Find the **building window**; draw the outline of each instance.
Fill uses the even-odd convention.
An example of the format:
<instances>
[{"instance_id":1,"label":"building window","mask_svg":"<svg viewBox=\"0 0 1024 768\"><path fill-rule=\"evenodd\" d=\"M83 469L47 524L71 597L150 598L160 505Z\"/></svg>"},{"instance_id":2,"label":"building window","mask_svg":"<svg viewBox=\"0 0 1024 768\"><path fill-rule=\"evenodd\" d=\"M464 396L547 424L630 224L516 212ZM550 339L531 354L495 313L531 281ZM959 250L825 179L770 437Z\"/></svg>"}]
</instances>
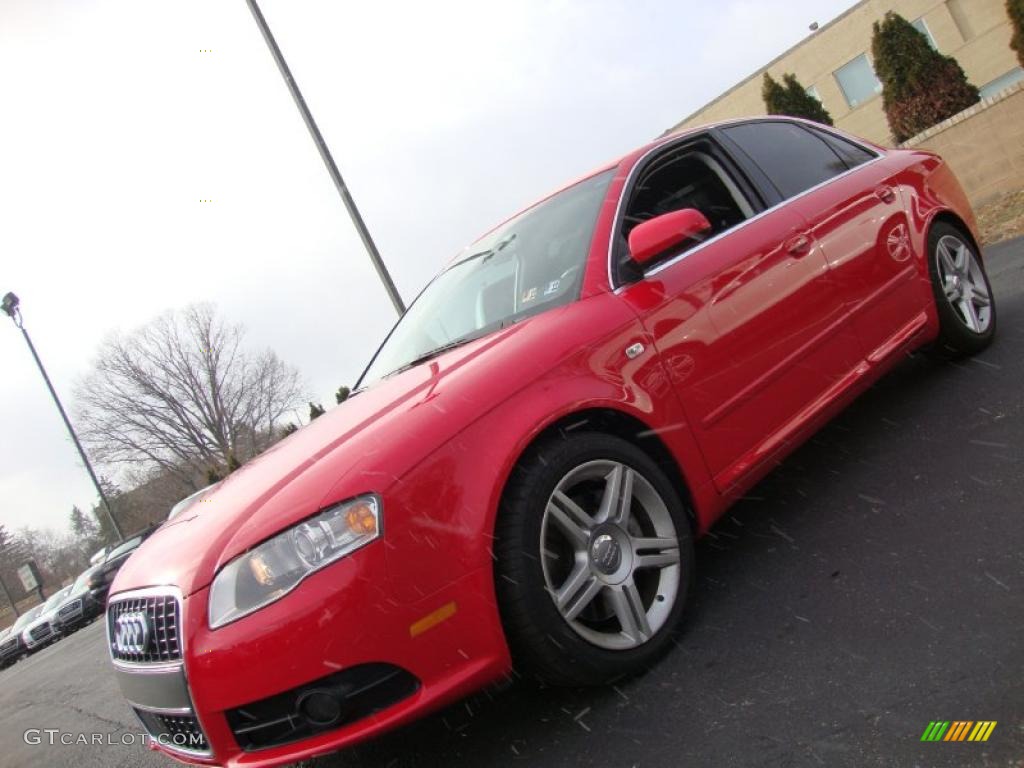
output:
<instances>
[{"instance_id":1,"label":"building window","mask_svg":"<svg viewBox=\"0 0 1024 768\"><path fill-rule=\"evenodd\" d=\"M805 93L810 96L816 100L820 103L822 103L822 100L816 86L812 85L805 89Z\"/></svg>"},{"instance_id":2,"label":"building window","mask_svg":"<svg viewBox=\"0 0 1024 768\"><path fill-rule=\"evenodd\" d=\"M882 91L882 86L876 77L870 62L865 54L862 54L833 73L850 107L855 108Z\"/></svg>"},{"instance_id":3,"label":"building window","mask_svg":"<svg viewBox=\"0 0 1024 768\"><path fill-rule=\"evenodd\" d=\"M983 99L988 98L1010 87L1024 79L1024 70L1020 66L1015 68L998 78L992 81L979 89L980 97Z\"/></svg>"},{"instance_id":4,"label":"building window","mask_svg":"<svg viewBox=\"0 0 1024 768\"><path fill-rule=\"evenodd\" d=\"M938 50L936 43L923 17L921 17L912 22L912 26L925 36L929 44L934 50Z\"/></svg>"}]
</instances>

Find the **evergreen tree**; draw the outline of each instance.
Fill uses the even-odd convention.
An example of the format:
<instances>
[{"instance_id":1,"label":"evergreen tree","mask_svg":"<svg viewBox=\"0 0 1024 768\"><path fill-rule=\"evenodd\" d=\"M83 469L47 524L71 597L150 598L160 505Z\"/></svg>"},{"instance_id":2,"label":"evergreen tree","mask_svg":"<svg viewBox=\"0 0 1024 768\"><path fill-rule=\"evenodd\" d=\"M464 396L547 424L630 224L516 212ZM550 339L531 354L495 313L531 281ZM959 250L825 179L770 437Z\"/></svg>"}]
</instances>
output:
<instances>
[{"instance_id":1,"label":"evergreen tree","mask_svg":"<svg viewBox=\"0 0 1024 768\"><path fill-rule=\"evenodd\" d=\"M292 434L298 430L298 425L291 423L287 423L281 430L281 436L286 437Z\"/></svg>"},{"instance_id":2,"label":"evergreen tree","mask_svg":"<svg viewBox=\"0 0 1024 768\"><path fill-rule=\"evenodd\" d=\"M0 524L0 577L9 588L19 593L22 587L16 576L17 568L24 564L29 557L29 553L23 541L18 537L10 534L2 524Z\"/></svg>"},{"instance_id":3,"label":"evergreen tree","mask_svg":"<svg viewBox=\"0 0 1024 768\"><path fill-rule=\"evenodd\" d=\"M954 58L942 54L932 48L926 37L901 16L889 11L882 21L874 24L872 48L876 73L883 86L883 104L894 139L901 143L947 118L968 108L979 100L979 90L969 83L962 69Z\"/></svg>"},{"instance_id":4,"label":"evergreen tree","mask_svg":"<svg viewBox=\"0 0 1024 768\"><path fill-rule=\"evenodd\" d=\"M117 519L120 527L125 534L130 532L124 529L128 511L122 491L115 483L101 476L100 482L113 514ZM98 523L98 540L100 544L111 544L119 540L110 521L110 515L102 503L97 503L91 511L92 516Z\"/></svg>"},{"instance_id":5,"label":"evergreen tree","mask_svg":"<svg viewBox=\"0 0 1024 768\"><path fill-rule=\"evenodd\" d=\"M77 506L73 506L70 515L70 525L72 532L77 539L84 542L90 541L96 538L100 532L100 527L95 518L85 513Z\"/></svg>"},{"instance_id":6,"label":"evergreen tree","mask_svg":"<svg viewBox=\"0 0 1024 768\"><path fill-rule=\"evenodd\" d=\"M1016 51L1018 59L1021 65L1024 66L1024 0L1006 0L1006 9L1011 22L1011 27L1013 31L1010 46Z\"/></svg>"},{"instance_id":7,"label":"evergreen tree","mask_svg":"<svg viewBox=\"0 0 1024 768\"><path fill-rule=\"evenodd\" d=\"M325 410L323 406L312 402L309 402L309 415L310 421L314 420L318 418L324 414Z\"/></svg>"},{"instance_id":8,"label":"evergreen tree","mask_svg":"<svg viewBox=\"0 0 1024 768\"><path fill-rule=\"evenodd\" d=\"M769 74L765 72L762 90L762 94L768 114L777 115L784 115L803 118L827 125L833 125L833 120L820 101L807 93L806 89L791 72L784 74L782 84L772 78Z\"/></svg>"},{"instance_id":9,"label":"evergreen tree","mask_svg":"<svg viewBox=\"0 0 1024 768\"><path fill-rule=\"evenodd\" d=\"M340 386L335 395L337 405L340 404L346 400L347 400L351 393L350 387L345 386Z\"/></svg>"}]
</instances>

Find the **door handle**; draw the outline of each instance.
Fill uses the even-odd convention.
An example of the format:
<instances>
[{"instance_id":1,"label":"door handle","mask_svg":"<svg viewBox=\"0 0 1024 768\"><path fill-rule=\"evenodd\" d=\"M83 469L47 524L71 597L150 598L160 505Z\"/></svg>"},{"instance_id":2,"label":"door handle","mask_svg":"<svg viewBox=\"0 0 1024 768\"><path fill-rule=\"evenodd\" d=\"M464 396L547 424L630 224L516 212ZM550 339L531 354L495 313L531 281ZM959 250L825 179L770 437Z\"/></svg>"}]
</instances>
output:
<instances>
[{"instance_id":1,"label":"door handle","mask_svg":"<svg viewBox=\"0 0 1024 768\"><path fill-rule=\"evenodd\" d=\"M812 244L811 238L806 233L799 233L786 242L785 246L788 253L796 257L801 257L810 252Z\"/></svg>"},{"instance_id":2,"label":"door handle","mask_svg":"<svg viewBox=\"0 0 1024 768\"><path fill-rule=\"evenodd\" d=\"M875 188L875 194L883 203L892 203L895 199L895 192L891 187L884 185Z\"/></svg>"}]
</instances>

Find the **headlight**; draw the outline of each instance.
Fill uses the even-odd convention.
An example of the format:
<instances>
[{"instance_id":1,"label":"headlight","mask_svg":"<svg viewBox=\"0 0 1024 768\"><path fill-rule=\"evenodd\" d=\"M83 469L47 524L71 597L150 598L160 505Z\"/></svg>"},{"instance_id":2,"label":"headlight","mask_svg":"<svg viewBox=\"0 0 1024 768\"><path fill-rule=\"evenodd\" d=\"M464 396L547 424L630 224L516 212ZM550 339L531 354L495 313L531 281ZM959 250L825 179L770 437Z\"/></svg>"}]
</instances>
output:
<instances>
[{"instance_id":1,"label":"headlight","mask_svg":"<svg viewBox=\"0 0 1024 768\"><path fill-rule=\"evenodd\" d=\"M382 509L380 499L375 495L366 495L332 507L268 540L231 562L218 573L212 584L209 605L209 623L211 628L217 628L248 614L279 599L293 589L310 574L364 546L380 536L382 525Z\"/></svg>"}]
</instances>

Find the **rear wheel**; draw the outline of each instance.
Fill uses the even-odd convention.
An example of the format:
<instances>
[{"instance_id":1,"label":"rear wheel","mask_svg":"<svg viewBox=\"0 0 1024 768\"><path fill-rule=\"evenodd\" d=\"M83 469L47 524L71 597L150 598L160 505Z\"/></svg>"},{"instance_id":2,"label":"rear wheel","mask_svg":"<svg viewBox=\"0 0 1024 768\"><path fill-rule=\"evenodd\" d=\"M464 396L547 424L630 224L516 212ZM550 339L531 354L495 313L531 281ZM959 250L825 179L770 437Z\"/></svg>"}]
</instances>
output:
<instances>
[{"instance_id":1,"label":"rear wheel","mask_svg":"<svg viewBox=\"0 0 1024 768\"><path fill-rule=\"evenodd\" d=\"M948 357L959 357L974 354L986 348L994 338L996 327L996 310L990 283L981 261L969 239L958 229L943 221L933 226L929 234L929 268L940 321L940 335L934 350Z\"/></svg>"},{"instance_id":2,"label":"rear wheel","mask_svg":"<svg viewBox=\"0 0 1024 768\"><path fill-rule=\"evenodd\" d=\"M667 648L684 608L692 578L693 546L688 517L679 495L660 468L639 448L620 438L601 434L581 433L546 442L535 449L520 463L505 495L497 527L496 580L502 617L518 671L543 682L571 685L601 684L645 669Z\"/></svg>"}]
</instances>

